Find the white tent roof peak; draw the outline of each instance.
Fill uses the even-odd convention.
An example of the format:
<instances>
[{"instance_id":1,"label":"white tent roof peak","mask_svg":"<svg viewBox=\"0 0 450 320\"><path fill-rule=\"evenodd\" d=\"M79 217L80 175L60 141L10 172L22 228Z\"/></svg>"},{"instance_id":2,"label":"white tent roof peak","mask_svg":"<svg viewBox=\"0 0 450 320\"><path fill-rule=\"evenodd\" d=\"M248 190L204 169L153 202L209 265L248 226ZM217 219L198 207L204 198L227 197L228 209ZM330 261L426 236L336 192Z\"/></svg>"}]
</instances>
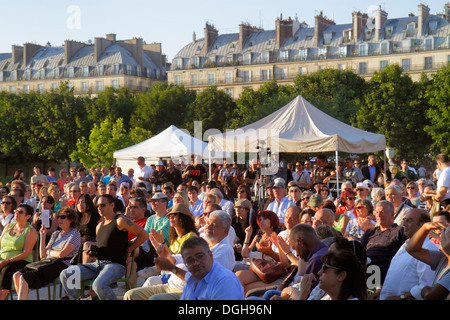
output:
<instances>
[{"instance_id":1,"label":"white tent roof peak","mask_svg":"<svg viewBox=\"0 0 450 320\"><path fill-rule=\"evenodd\" d=\"M201 140L195 138L188 134L186 130L180 129L173 125L172 125L157 135L151 138L137 144L114 152L113 156L115 159L128 160L136 160L140 155L149 160L153 159L170 158L185 156L193 154L202 155L206 147L207 149L207 143Z\"/></svg>"},{"instance_id":2,"label":"white tent roof peak","mask_svg":"<svg viewBox=\"0 0 450 320\"><path fill-rule=\"evenodd\" d=\"M257 152L258 148L265 147L278 148L279 152L311 153L315 152L338 151L353 153L375 152L385 149L386 145L385 135L372 133L350 126L326 114L314 106L301 96L297 97L283 107L271 114L247 126L221 134L210 136L209 140L212 150L216 151L243 152Z\"/></svg>"}]
</instances>

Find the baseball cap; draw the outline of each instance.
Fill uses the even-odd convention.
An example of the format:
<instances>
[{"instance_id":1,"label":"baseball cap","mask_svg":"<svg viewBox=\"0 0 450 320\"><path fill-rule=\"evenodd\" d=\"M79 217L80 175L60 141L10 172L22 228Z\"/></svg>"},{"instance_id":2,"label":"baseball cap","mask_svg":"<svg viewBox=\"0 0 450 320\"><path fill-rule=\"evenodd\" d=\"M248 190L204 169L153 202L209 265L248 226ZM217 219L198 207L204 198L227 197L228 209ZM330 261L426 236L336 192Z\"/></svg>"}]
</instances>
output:
<instances>
[{"instance_id":1,"label":"baseball cap","mask_svg":"<svg viewBox=\"0 0 450 320\"><path fill-rule=\"evenodd\" d=\"M311 207L318 207L323 201L323 197L319 194L314 194L310 196L310 200L307 205Z\"/></svg>"},{"instance_id":2,"label":"baseball cap","mask_svg":"<svg viewBox=\"0 0 450 320\"><path fill-rule=\"evenodd\" d=\"M161 192L155 192L151 199L152 200L168 199L167 195Z\"/></svg>"}]
</instances>

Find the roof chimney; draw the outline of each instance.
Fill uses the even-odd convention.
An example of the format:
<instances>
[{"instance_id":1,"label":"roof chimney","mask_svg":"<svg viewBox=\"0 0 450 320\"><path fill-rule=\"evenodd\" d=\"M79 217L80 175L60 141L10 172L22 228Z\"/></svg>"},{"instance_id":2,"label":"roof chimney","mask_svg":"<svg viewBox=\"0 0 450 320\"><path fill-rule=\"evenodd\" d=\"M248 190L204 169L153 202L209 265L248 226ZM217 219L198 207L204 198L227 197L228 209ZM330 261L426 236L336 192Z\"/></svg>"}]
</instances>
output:
<instances>
[{"instance_id":1,"label":"roof chimney","mask_svg":"<svg viewBox=\"0 0 450 320\"><path fill-rule=\"evenodd\" d=\"M239 50L242 50L244 47L245 42L249 35L250 36L251 34L253 29L249 24L245 24L241 23L239 26L239 39L238 46Z\"/></svg>"},{"instance_id":2,"label":"roof chimney","mask_svg":"<svg viewBox=\"0 0 450 320\"><path fill-rule=\"evenodd\" d=\"M450 24L450 2L447 2L444 6L444 16L448 23L449 22Z\"/></svg>"},{"instance_id":3,"label":"roof chimney","mask_svg":"<svg viewBox=\"0 0 450 320\"><path fill-rule=\"evenodd\" d=\"M418 35L421 36L423 35L423 32L425 28L425 22L429 15L429 11L430 11L429 7L423 4L419 4L418 7Z\"/></svg>"},{"instance_id":4,"label":"roof chimney","mask_svg":"<svg viewBox=\"0 0 450 320\"><path fill-rule=\"evenodd\" d=\"M286 39L290 37L293 37L293 21L290 17L286 20L278 19L275 22L275 48L278 49L282 46Z\"/></svg>"},{"instance_id":5,"label":"roof chimney","mask_svg":"<svg viewBox=\"0 0 450 320\"><path fill-rule=\"evenodd\" d=\"M67 40L66 40L64 44L65 54L65 63L68 64L73 55L80 49L86 46L87 46L87 44L75 41Z\"/></svg>"},{"instance_id":6,"label":"roof chimney","mask_svg":"<svg viewBox=\"0 0 450 320\"><path fill-rule=\"evenodd\" d=\"M24 43L23 55L24 61L24 66L26 66L30 60L31 58L42 46L40 45L30 43L26 43L25 45Z\"/></svg>"},{"instance_id":7,"label":"roof chimney","mask_svg":"<svg viewBox=\"0 0 450 320\"><path fill-rule=\"evenodd\" d=\"M12 63L15 64L19 62L23 57L23 47L21 46L13 45L12 48Z\"/></svg>"},{"instance_id":8,"label":"roof chimney","mask_svg":"<svg viewBox=\"0 0 450 320\"><path fill-rule=\"evenodd\" d=\"M380 37L381 31L387 19L388 13L379 7L376 11L375 16L375 40L380 40Z\"/></svg>"},{"instance_id":9,"label":"roof chimney","mask_svg":"<svg viewBox=\"0 0 450 320\"><path fill-rule=\"evenodd\" d=\"M106 35L106 40L112 41L114 44L116 41L116 34L112 33Z\"/></svg>"},{"instance_id":10,"label":"roof chimney","mask_svg":"<svg viewBox=\"0 0 450 320\"><path fill-rule=\"evenodd\" d=\"M206 53L213 43L217 37L218 36L218 32L214 27L213 25L209 25L207 22L204 30L205 37L204 38L205 41L203 50L205 54Z\"/></svg>"},{"instance_id":11,"label":"roof chimney","mask_svg":"<svg viewBox=\"0 0 450 320\"><path fill-rule=\"evenodd\" d=\"M367 23L368 17L367 13L362 14L362 13L358 11L359 12L353 12L352 15L352 32L353 42L357 42L361 35L363 30Z\"/></svg>"},{"instance_id":12,"label":"roof chimney","mask_svg":"<svg viewBox=\"0 0 450 320\"><path fill-rule=\"evenodd\" d=\"M328 26L335 25L335 22L323 16L323 12L321 10L320 14L315 16L315 28L314 33L313 44L314 46L318 46L319 40L323 32Z\"/></svg>"}]
</instances>

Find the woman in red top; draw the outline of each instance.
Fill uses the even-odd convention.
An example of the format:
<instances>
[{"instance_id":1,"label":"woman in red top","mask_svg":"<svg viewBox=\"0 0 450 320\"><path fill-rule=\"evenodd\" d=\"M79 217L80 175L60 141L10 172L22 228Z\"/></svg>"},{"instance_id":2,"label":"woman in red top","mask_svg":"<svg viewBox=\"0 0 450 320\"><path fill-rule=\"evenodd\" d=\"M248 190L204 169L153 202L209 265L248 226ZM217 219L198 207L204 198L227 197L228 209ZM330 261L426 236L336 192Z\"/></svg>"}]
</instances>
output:
<instances>
[{"instance_id":1,"label":"woman in red top","mask_svg":"<svg viewBox=\"0 0 450 320\"><path fill-rule=\"evenodd\" d=\"M357 217L356 208L355 210L356 193L352 190L346 190L341 193L340 198L340 204L336 211L336 219L334 224L334 228L343 234L344 234L348 223L350 219L354 219Z\"/></svg>"}]
</instances>

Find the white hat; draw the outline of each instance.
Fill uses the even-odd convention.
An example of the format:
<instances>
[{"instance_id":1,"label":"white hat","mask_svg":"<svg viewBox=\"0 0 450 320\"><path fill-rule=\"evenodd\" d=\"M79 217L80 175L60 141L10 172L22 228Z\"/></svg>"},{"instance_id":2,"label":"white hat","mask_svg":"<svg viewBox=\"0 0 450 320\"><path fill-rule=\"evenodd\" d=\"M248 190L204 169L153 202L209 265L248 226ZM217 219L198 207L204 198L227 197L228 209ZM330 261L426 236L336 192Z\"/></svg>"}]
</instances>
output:
<instances>
[{"instance_id":1,"label":"white hat","mask_svg":"<svg viewBox=\"0 0 450 320\"><path fill-rule=\"evenodd\" d=\"M366 183L362 182L359 183L358 182L355 189L358 189L363 188L369 190L370 190L370 189Z\"/></svg>"},{"instance_id":2,"label":"white hat","mask_svg":"<svg viewBox=\"0 0 450 320\"><path fill-rule=\"evenodd\" d=\"M156 165L160 165L163 166L164 164L162 160L158 160L160 161L157 161Z\"/></svg>"}]
</instances>

